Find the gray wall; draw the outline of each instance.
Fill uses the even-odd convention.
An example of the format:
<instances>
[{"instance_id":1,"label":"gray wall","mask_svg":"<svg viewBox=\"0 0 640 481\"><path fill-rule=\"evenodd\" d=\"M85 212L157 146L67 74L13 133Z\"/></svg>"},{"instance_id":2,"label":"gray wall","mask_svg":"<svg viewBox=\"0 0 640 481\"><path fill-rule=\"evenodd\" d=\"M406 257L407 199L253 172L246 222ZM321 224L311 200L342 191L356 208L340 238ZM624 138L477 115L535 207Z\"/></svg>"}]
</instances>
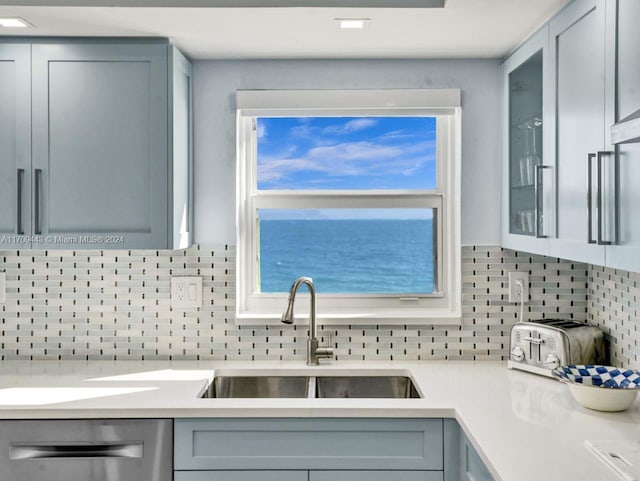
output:
<instances>
[{"instance_id":1,"label":"gray wall","mask_svg":"<svg viewBox=\"0 0 640 481\"><path fill-rule=\"evenodd\" d=\"M462 92L462 244L467 245L500 245L499 219L500 205L499 156L500 136L499 113L500 71L499 60L286 60L282 61L196 61L194 67L195 242L205 245L218 244L235 244L235 92L239 89L354 89L397 88L460 88Z\"/></svg>"}]
</instances>

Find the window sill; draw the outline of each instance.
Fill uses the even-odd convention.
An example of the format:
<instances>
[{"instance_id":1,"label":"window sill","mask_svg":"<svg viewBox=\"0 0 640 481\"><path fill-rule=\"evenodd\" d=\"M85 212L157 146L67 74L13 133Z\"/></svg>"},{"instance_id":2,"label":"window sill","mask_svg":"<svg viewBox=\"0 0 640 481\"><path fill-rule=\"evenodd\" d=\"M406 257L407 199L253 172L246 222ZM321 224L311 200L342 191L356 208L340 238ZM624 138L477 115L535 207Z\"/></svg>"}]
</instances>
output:
<instances>
[{"instance_id":1,"label":"window sill","mask_svg":"<svg viewBox=\"0 0 640 481\"><path fill-rule=\"evenodd\" d=\"M441 310L407 310L400 312L396 310L376 310L367 312L326 312L317 314L317 325L323 326L368 325L426 325L458 326L462 325L462 317L460 312ZM246 326L263 326L282 325L280 319L283 312L271 313L242 312L236 314L235 325ZM308 325L308 313L295 316L294 325Z\"/></svg>"}]
</instances>

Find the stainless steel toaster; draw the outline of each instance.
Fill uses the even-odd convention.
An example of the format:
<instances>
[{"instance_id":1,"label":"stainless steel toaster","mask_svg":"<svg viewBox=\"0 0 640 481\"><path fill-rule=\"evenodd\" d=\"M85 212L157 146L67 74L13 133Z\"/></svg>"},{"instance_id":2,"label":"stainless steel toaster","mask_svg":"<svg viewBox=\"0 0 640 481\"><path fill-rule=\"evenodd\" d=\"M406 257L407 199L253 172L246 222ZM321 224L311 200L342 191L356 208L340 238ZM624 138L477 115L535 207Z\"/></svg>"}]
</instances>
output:
<instances>
[{"instance_id":1,"label":"stainless steel toaster","mask_svg":"<svg viewBox=\"0 0 640 481\"><path fill-rule=\"evenodd\" d=\"M602 330L597 327L570 320L548 319L542 319L528 322L521 322L514 325L511 330L508 368L519 369L551 377L551 371L560 365L581 364L605 364L605 357L604 336Z\"/></svg>"}]
</instances>

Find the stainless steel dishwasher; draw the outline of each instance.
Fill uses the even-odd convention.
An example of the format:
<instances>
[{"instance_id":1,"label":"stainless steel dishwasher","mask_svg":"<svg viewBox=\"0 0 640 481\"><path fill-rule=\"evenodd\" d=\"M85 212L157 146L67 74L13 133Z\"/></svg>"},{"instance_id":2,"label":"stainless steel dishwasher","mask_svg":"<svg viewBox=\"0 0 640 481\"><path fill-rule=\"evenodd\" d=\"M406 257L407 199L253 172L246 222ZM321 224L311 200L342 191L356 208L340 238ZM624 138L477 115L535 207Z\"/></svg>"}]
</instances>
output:
<instances>
[{"instance_id":1,"label":"stainless steel dishwasher","mask_svg":"<svg viewBox=\"0 0 640 481\"><path fill-rule=\"evenodd\" d=\"M173 476L172 454L173 420L144 420L121 419L117 420L24 420L0 421L0 480L5 481L171 481Z\"/></svg>"}]
</instances>

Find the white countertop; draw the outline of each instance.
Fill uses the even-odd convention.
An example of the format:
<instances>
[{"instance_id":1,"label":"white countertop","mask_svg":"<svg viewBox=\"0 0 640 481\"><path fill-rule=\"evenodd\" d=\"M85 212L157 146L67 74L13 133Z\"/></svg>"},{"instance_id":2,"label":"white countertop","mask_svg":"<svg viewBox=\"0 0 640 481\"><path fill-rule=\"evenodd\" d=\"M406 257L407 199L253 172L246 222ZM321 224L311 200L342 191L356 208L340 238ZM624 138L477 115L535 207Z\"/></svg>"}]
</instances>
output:
<instances>
[{"instance_id":1,"label":"white countertop","mask_svg":"<svg viewBox=\"0 0 640 481\"><path fill-rule=\"evenodd\" d=\"M621 479L584 447L584 440L640 440L640 400L630 409L622 413L602 413L586 409L575 402L564 385L554 380L519 371L509 371L504 363L492 362L433 361L411 362L338 362L308 369L302 362L255 362L179 361L175 362L137 361L71 361L51 362L4 361L0 367L0 419L179 417L447 417L457 419L497 481L616 481ZM351 375L381 371L411 376L424 398L418 399L202 399L198 396L215 374L269 374L291 374L303 371L315 374L344 371Z\"/></svg>"}]
</instances>

